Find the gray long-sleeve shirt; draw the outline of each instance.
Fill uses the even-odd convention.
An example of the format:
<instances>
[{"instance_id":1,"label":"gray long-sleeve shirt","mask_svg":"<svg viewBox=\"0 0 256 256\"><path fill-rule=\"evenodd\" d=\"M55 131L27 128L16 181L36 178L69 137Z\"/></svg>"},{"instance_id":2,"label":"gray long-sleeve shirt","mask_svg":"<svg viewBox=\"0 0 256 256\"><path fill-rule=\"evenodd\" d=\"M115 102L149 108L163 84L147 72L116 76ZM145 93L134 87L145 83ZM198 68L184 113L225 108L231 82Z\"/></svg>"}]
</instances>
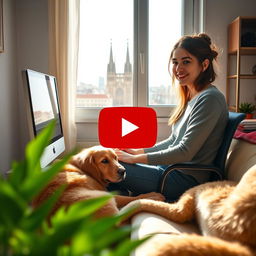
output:
<instances>
[{"instance_id":1,"label":"gray long-sleeve shirt","mask_svg":"<svg viewBox=\"0 0 256 256\"><path fill-rule=\"evenodd\" d=\"M184 162L188 162L192 161L196 163L205 164L211 164L216 156L219 147L222 141L224 132L228 118L228 111L226 102L223 95L215 86L211 85L210 87L200 93L188 103L185 111L181 118L172 127L172 132L169 138L155 145L154 147L145 149L145 153L147 153L148 163L152 165L167 165ZM209 174L202 174L202 172L190 171L182 171L195 177L200 182L206 180Z\"/></svg>"}]
</instances>

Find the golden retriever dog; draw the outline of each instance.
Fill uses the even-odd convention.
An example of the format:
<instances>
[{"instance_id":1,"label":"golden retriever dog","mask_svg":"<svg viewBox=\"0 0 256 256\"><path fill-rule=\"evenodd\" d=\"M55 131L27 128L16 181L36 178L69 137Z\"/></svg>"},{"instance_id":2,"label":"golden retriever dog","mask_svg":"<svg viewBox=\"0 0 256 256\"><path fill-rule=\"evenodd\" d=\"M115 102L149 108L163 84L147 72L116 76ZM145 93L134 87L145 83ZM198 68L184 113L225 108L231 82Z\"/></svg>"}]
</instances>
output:
<instances>
[{"instance_id":1,"label":"golden retriever dog","mask_svg":"<svg viewBox=\"0 0 256 256\"><path fill-rule=\"evenodd\" d=\"M100 146L95 146L81 151L81 152L73 156L69 162L62 171L57 174L52 181L48 184L34 201L32 205L36 207L39 205L50 196L62 185L66 185L66 187L56 204L52 212L54 212L61 206L68 206L78 201L85 200L91 198L99 197L107 194L106 187L111 181L113 183L122 181L125 177L125 168L119 163L116 155L113 149L108 148L104 148ZM117 195L104 206L96 212L96 217L100 217L113 215L119 212L119 208L134 200L142 198L148 198L156 200L164 200L164 197L158 193L153 192L134 197Z\"/></svg>"},{"instance_id":2,"label":"golden retriever dog","mask_svg":"<svg viewBox=\"0 0 256 256\"><path fill-rule=\"evenodd\" d=\"M256 165L253 165L244 175L238 184L227 181L211 182L191 188L183 194L177 202L171 204L144 199L132 202L123 208L133 206L137 206L136 213L144 211L157 214L178 223L185 223L193 220L196 221L201 230L202 236L194 234L183 234L166 236L162 239L157 241L157 245L153 243L149 244L149 249L150 253L146 256L196 255L215 255L230 255L249 256L256 255Z\"/></svg>"}]
</instances>

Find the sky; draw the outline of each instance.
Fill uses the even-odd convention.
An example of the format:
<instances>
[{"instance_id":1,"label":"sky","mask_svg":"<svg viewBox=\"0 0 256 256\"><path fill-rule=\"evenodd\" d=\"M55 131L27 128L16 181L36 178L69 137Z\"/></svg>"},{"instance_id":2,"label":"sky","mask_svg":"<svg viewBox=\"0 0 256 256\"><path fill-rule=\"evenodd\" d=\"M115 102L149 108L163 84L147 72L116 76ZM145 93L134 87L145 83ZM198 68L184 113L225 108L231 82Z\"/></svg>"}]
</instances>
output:
<instances>
[{"instance_id":1,"label":"sky","mask_svg":"<svg viewBox=\"0 0 256 256\"><path fill-rule=\"evenodd\" d=\"M113 54L116 65L117 72L123 72L124 65L126 57L127 42L128 42L131 62L133 61L133 0L81 0L80 19L80 24L81 28L80 33L79 62L79 66L78 81L97 85L100 76L106 77L107 69L107 65L109 61L110 45L112 43ZM149 0L149 43L149 83L153 85L170 85L170 77L168 71L168 61L172 46L180 38L180 4L181 0Z\"/></svg>"}]
</instances>

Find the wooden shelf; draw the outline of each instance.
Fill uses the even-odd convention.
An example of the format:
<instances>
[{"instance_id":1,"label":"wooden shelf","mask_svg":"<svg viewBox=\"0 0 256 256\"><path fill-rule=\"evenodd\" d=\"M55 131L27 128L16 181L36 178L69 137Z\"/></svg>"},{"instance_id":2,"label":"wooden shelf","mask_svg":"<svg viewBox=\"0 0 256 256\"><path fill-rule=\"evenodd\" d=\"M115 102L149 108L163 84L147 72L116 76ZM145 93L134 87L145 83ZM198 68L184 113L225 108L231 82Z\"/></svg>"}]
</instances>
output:
<instances>
[{"instance_id":1,"label":"wooden shelf","mask_svg":"<svg viewBox=\"0 0 256 256\"><path fill-rule=\"evenodd\" d=\"M256 75L248 74L242 74L244 75L240 75L240 79L256 79ZM232 75L228 76L228 79L237 79L238 77L238 75Z\"/></svg>"},{"instance_id":2,"label":"wooden shelf","mask_svg":"<svg viewBox=\"0 0 256 256\"><path fill-rule=\"evenodd\" d=\"M226 96L228 105L233 104L235 106L229 106L230 111L236 111L237 113L241 100L241 92L243 87L241 85L246 82L243 80L250 79L256 79L256 74L241 74L242 69L241 64L242 55L246 55L244 58L251 55L252 56L256 55L256 42L250 39L252 37L251 34L255 33L256 27L256 17L243 17L239 16L229 24L228 29L228 38L227 71L227 79ZM233 88L234 92L234 96L232 96L232 100L230 99L231 95L230 91L231 83L231 79L235 80L235 87ZM236 71L231 72L232 63L236 65L235 69ZM249 39L247 38L249 34Z\"/></svg>"},{"instance_id":3,"label":"wooden shelf","mask_svg":"<svg viewBox=\"0 0 256 256\"><path fill-rule=\"evenodd\" d=\"M240 55L256 55L256 47L240 47ZM238 51L238 49L237 49L227 52L232 55L236 55Z\"/></svg>"},{"instance_id":4,"label":"wooden shelf","mask_svg":"<svg viewBox=\"0 0 256 256\"><path fill-rule=\"evenodd\" d=\"M236 112L236 107L234 106L230 106L228 107L231 112Z\"/></svg>"}]
</instances>

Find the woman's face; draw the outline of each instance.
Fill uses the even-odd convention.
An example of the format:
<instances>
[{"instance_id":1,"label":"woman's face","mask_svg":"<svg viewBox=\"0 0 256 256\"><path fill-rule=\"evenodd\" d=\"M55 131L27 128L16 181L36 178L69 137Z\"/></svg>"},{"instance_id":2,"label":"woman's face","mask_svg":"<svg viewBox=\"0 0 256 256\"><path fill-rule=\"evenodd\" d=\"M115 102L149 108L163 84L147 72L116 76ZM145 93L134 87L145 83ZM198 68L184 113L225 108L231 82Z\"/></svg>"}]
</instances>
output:
<instances>
[{"instance_id":1,"label":"woman's face","mask_svg":"<svg viewBox=\"0 0 256 256\"><path fill-rule=\"evenodd\" d=\"M173 52L172 61L172 71L176 79L179 81L180 85L185 86L194 86L195 81L199 75L203 70L203 66L197 59L194 55L192 55L184 49L182 48L178 48Z\"/></svg>"}]
</instances>

